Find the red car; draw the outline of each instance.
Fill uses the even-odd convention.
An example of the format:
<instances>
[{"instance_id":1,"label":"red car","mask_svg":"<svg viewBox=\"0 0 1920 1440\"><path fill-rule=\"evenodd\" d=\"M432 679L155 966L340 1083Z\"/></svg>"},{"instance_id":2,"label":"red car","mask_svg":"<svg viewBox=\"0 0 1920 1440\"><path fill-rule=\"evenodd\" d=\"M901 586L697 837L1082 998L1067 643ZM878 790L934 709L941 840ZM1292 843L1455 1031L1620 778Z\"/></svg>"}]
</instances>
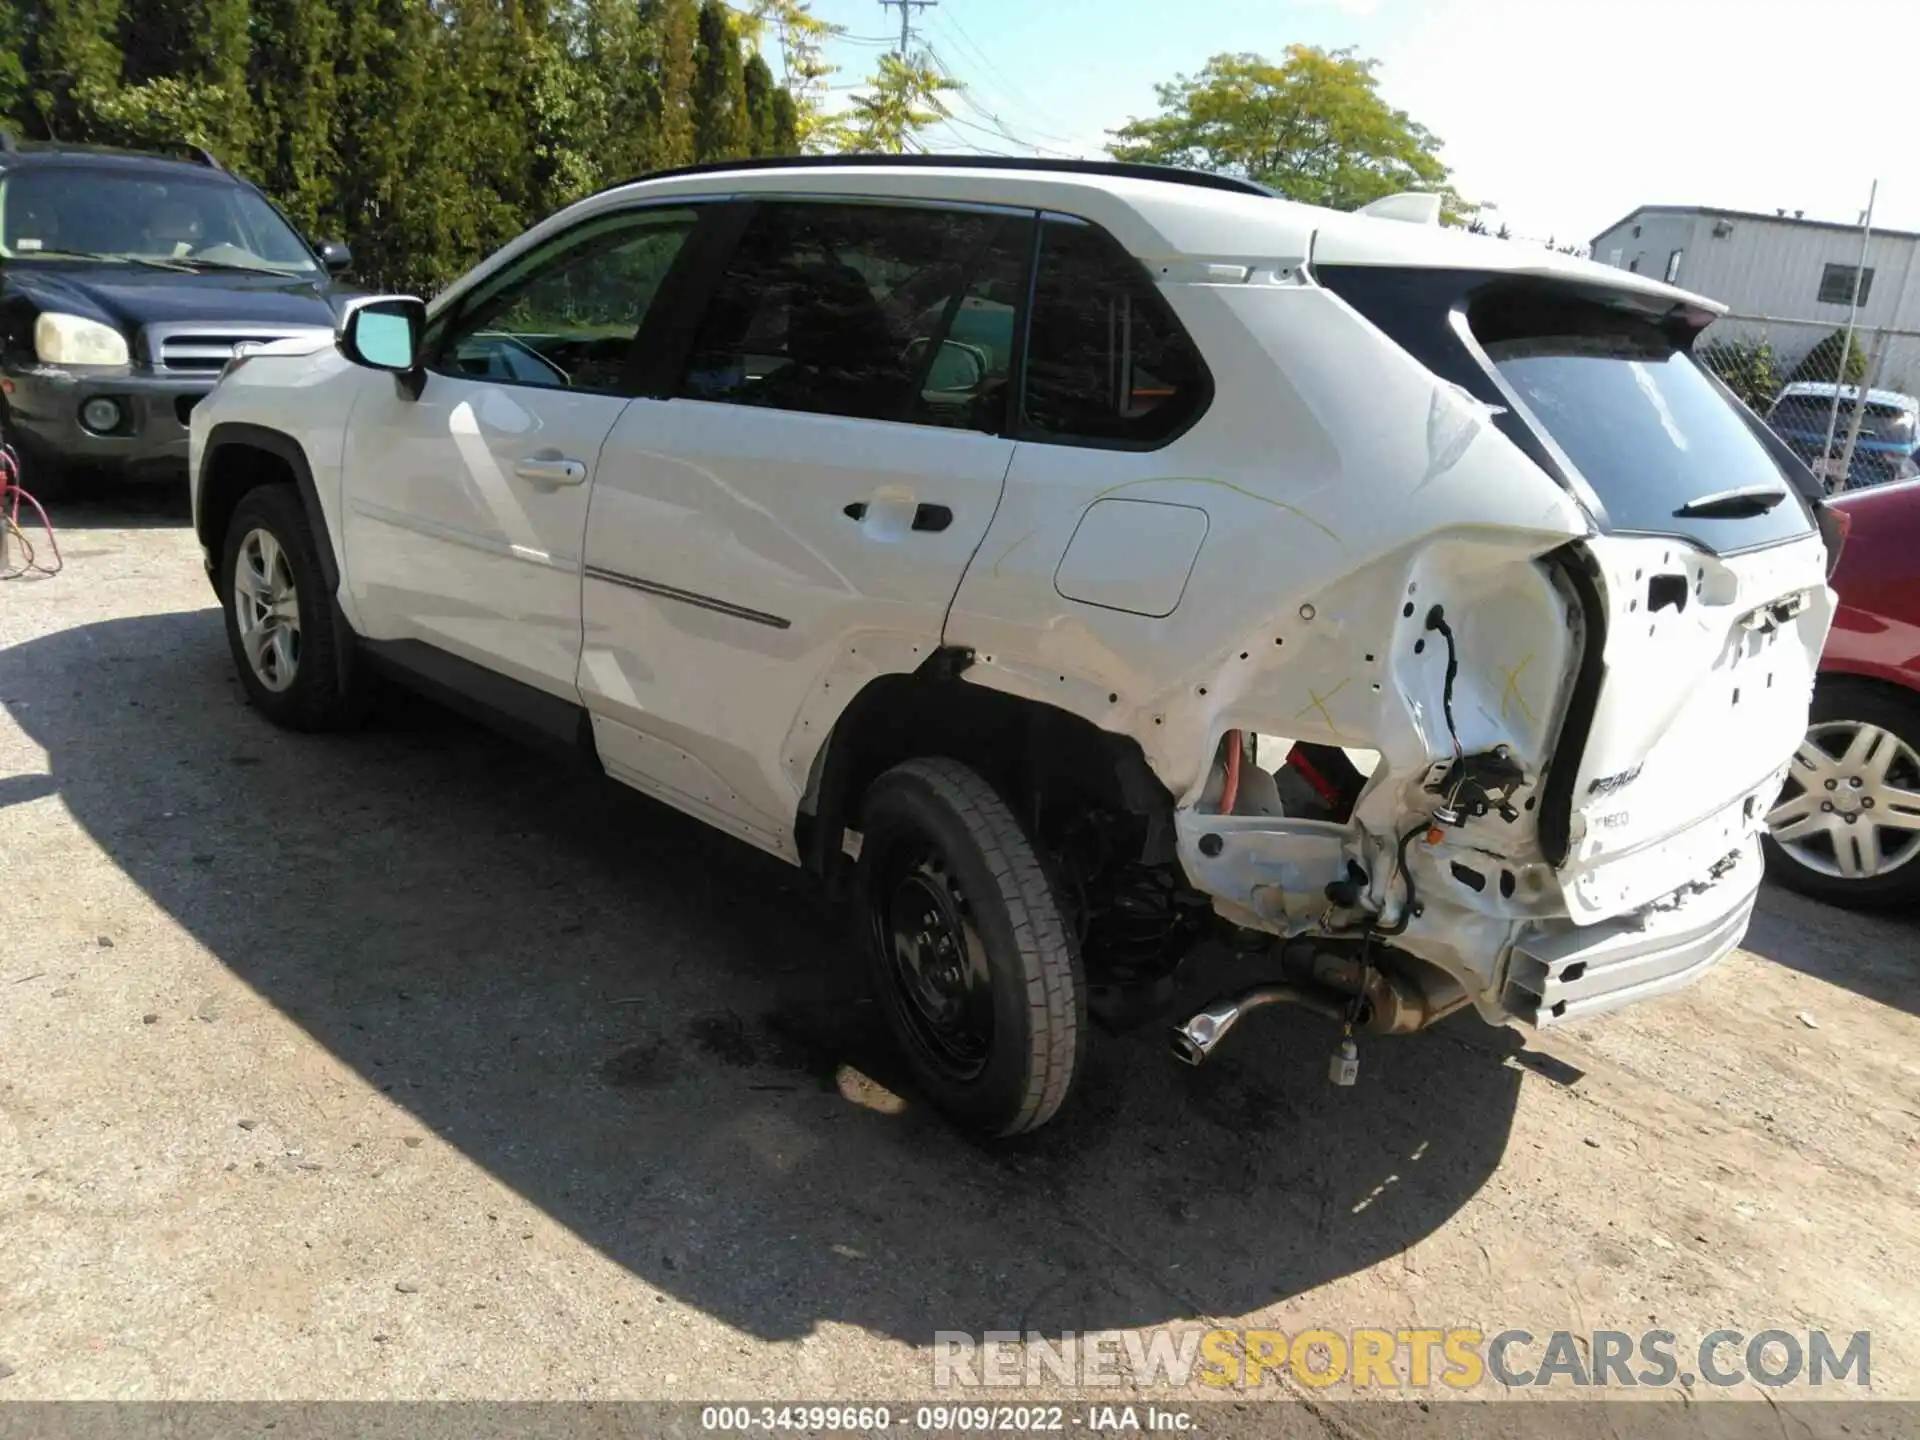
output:
<instances>
[{"instance_id":1,"label":"red car","mask_svg":"<svg viewBox=\"0 0 1920 1440\"><path fill-rule=\"evenodd\" d=\"M1823 656L1807 736L1770 820L1771 834L1766 843L1770 875L1793 889L1836 904L1861 907L1920 902L1920 479L1849 492L1832 500L1850 524L1831 583L1840 600Z\"/></svg>"}]
</instances>

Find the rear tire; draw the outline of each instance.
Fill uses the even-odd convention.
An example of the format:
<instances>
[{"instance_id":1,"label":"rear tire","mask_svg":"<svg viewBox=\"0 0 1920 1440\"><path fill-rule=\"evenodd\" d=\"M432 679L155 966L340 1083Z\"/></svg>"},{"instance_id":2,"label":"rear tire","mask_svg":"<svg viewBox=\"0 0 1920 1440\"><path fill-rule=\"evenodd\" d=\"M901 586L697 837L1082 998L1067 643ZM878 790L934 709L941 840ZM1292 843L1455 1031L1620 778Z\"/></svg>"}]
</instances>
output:
<instances>
[{"instance_id":1,"label":"rear tire","mask_svg":"<svg viewBox=\"0 0 1920 1440\"><path fill-rule=\"evenodd\" d=\"M936 1107L967 1128L1002 1137L1034 1130L1051 1119L1066 1100L1084 1056L1088 1033L1085 977L1074 938L1046 871L1007 804L980 774L952 759L917 759L888 770L869 788L863 805L859 890L874 984L888 1022L921 1089Z\"/></svg>"},{"instance_id":2,"label":"rear tire","mask_svg":"<svg viewBox=\"0 0 1920 1440\"><path fill-rule=\"evenodd\" d=\"M1820 682L1811 707L1808 736L1768 821L1773 831L1762 840L1770 878L1814 899L1849 908L1878 908L1920 904L1920 696L1869 681L1840 677Z\"/></svg>"},{"instance_id":3,"label":"rear tire","mask_svg":"<svg viewBox=\"0 0 1920 1440\"><path fill-rule=\"evenodd\" d=\"M316 542L299 496L288 484L268 484L246 492L232 514L222 543L219 588L231 654L250 703L276 725L302 732L347 728L365 718L371 699L371 678L352 649L352 633L337 625Z\"/></svg>"}]
</instances>

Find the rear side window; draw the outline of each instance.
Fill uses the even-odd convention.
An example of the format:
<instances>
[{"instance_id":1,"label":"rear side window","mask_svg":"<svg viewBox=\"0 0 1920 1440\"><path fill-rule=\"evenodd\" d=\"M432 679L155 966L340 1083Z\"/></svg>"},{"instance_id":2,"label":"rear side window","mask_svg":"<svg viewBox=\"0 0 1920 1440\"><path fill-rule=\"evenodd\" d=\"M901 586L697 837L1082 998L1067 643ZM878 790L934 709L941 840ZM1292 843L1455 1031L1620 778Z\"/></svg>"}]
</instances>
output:
<instances>
[{"instance_id":1,"label":"rear side window","mask_svg":"<svg viewBox=\"0 0 1920 1440\"><path fill-rule=\"evenodd\" d=\"M1094 225L1060 216L1044 221L1029 338L1022 438L1129 448L1150 448L1166 443L1193 423L1210 399L1211 382L1199 352L1138 261Z\"/></svg>"},{"instance_id":2,"label":"rear side window","mask_svg":"<svg viewBox=\"0 0 1920 1440\"><path fill-rule=\"evenodd\" d=\"M812 413L999 432L1004 424L1017 307L1031 246L1032 216L916 207L795 202L758 205L720 279L697 334L680 392L688 398Z\"/></svg>"}]
</instances>

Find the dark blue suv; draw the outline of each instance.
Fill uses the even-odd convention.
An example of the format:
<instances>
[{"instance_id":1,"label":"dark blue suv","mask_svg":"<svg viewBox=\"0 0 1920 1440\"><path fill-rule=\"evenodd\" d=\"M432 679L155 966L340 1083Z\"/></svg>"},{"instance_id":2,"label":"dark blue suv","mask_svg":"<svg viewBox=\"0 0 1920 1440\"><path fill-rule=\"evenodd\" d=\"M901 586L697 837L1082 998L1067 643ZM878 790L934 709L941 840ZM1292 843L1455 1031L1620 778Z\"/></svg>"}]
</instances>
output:
<instances>
[{"instance_id":1,"label":"dark blue suv","mask_svg":"<svg viewBox=\"0 0 1920 1440\"><path fill-rule=\"evenodd\" d=\"M100 147L24 141L0 133L0 429L22 457L25 487L44 498L91 471L136 479L185 480L189 411L213 385L236 346L333 328L337 277L351 262L345 245L309 243L260 191L199 150L181 159Z\"/></svg>"}]
</instances>

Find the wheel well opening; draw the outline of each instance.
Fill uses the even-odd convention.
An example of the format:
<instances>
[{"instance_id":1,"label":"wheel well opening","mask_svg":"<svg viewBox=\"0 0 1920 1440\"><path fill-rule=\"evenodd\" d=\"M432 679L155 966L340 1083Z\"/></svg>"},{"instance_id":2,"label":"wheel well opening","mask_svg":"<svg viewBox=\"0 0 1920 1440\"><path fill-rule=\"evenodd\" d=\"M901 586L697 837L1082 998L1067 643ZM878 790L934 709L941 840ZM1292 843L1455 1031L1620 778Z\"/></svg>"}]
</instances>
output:
<instances>
[{"instance_id":1,"label":"wheel well opening","mask_svg":"<svg viewBox=\"0 0 1920 1440\"><path fill-rule=\"evenodd\" d=\"M204 466L197 525L200 541L216 553L224 543L227 527L244 494L262 485L298 483L293 468L283 457L251 444L236 442L222 445L209 456Z\"/></svg>"},{"instance_id":2,"label":"wheel well opening","mask_svg":"<svg viewBox=\"0 0 1920 1440\"><path fill-rule=\"evenodd\" d=\"M1139 745L1066 710L968 683L940 658L917 673L877 678L864 688L837 722L819 767L799 836L803 860L842 894L853 868L842 860L845 830L857 829L861 799L871 783L892 766L910 759L935 756L958 760L983 776L1009 805L1046 865L1074 927L1096 991L1153 982L1168 974L1209 922L1211 905L1188 886L1177 858L1173 797L1151 770Z\"/></svg>"},{"instance_id":3,"label":"wheel well opening","mask_svg":"<svg viewBox=\"0 0 1920 1440\"><path fill-rule=\"evenodd\" d=\"M977 686L932 667L912 674L883 676L869 682L838 719L819 767L808 810L818 850L809 861L827 869L840 848L842 828L856 827L861 797L879 774L910 758L937 756L959 760L985 777L1008 802L1031 834L1045 832L1049 815L1064 808L1095 809L1135 818L1148 830L1166 830L1167 855L1171 855L1172 796L1152 773L1138 744L1057 707Z\"/></svg>"}]
</instances>

